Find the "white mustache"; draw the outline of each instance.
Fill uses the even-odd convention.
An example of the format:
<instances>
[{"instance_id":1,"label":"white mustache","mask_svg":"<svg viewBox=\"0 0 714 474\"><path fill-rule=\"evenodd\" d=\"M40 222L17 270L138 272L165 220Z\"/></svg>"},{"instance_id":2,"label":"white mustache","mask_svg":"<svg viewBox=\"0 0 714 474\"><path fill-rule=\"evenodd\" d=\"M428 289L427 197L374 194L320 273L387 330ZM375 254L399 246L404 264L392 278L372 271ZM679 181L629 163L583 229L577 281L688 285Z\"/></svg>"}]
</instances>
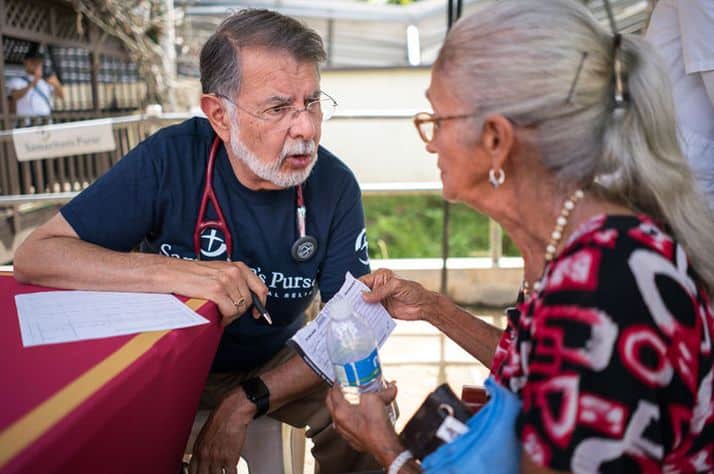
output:
<instances>
[{"instance_id":1,"label":"white mustache","mask_svg":"<svg viewBox=\"0 0 714 474\"><path fill-rule=\"evenodd\" d=\"M309 140L298 140L290 142L286 142L281 152L280 159L281 163L287 156L294 155L314 155L316 151L317 147L316 142Z\"/></svg>"}]
</instances>

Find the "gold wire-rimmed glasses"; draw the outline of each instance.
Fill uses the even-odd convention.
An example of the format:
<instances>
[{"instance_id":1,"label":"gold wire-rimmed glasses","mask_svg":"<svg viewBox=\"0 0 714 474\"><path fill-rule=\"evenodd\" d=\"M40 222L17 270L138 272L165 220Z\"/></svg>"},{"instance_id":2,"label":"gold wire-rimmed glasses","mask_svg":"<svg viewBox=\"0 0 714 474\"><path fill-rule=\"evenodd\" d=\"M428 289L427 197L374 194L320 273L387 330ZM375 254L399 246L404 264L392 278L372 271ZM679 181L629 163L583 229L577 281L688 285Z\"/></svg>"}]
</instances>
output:
<instances>
[{"instance_id":1,"label":"gold wire-rimmed glasses","mask_svg":"<svg viewBox=\"0 0 714 474\"><path fill-rule=\"evenodd\" d=\"M439 116L432 113L424 112L420 112L413 116L413 120L414 124L422 140L427 144L433 141L435 130L438 129L442 121L469 118L478 115L474 112L465 114L460 114L443 116Z\"/></svg>"}]
</instances>

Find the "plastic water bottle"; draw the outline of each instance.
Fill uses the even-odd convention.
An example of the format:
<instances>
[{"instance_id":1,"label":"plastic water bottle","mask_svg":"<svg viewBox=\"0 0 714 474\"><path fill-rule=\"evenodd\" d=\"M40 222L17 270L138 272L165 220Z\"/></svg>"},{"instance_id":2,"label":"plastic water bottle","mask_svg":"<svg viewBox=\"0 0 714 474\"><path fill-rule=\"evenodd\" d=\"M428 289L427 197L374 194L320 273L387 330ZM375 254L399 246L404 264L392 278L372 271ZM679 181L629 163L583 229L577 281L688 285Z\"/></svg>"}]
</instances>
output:
<instances>
[{"instance_id":1,"label":"plastic water bottle","mask_svg":"<svg viewBox=\"0 0 714 474\"><path fill-rule=\"evenodd\" d=\"M338 295L333 298L328 309L328 313L330 318L327 335L327 348L335 373L336 382L340 384L344 395L347 401L353 404L359 404L360 393L382 391L386 386L383 377L378 354L377 344L372 331L364 319L357 314L347 300ZM393 424L396 420L398 410L394 401L386 408Z\"/></svg>"}]
</instances>

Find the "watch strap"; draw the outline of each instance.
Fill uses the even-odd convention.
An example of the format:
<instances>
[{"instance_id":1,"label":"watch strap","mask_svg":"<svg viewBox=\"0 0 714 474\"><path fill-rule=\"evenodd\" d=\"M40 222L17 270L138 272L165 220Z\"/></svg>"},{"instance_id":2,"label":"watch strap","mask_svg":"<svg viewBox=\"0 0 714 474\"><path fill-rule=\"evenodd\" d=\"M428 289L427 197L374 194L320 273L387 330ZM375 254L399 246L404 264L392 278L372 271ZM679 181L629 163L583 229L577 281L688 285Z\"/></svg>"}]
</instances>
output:
<instances>
[{"instance_id":1,"label":"watch strap","mask_svg":"<svg viewBox=\"0 0 714 474\"><path fill-rule=\"evenodd\" d=\"M264 382L258 377L253 377L244 381L240 384L249 400L256 405L256 412L253 418L255 419L267 413L269 409L269 403L270 393Z\"/></svg>"}]
</instances>

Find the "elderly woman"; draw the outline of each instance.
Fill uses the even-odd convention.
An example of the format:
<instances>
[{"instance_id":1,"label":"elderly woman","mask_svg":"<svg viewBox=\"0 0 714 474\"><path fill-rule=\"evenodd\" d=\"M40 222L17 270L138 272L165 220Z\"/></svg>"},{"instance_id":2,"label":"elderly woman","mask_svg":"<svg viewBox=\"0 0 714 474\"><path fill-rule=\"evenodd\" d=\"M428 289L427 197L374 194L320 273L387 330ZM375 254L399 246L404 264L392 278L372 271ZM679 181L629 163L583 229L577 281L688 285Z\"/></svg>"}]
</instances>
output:
<instances>
[{"instance_id":1,"label":"elderly woman","mask_svg":"<svg viewBox=\"0 0 714 474\"><path fill-rule=\"evenodd\" d=\"M490 368L495 379L523 401L515 428L522 451L521 472L712 472L714 468L713 362L712 343L714 324L709 296L714 288L714 221L678 148L669 83L652 50L638 37L614 35L600 26L586 8L570 0L501 0L462 20L451 30L433 67L427 95L435 113L416 115L415 122L428 151L437 154L445 199L462 202L500 222L522 253L525 265L520 303L504 332L481 321L442 296L384 270L363 278L372 291L364 299L382 302L395 319L428 321ZM420 472L420 465L407 459L382 406L395 390L363 395L360 405L349 405L336 387L327 398L338 430L354 445L371 452L391 472Z\"/></svg>"}]
</instances>

